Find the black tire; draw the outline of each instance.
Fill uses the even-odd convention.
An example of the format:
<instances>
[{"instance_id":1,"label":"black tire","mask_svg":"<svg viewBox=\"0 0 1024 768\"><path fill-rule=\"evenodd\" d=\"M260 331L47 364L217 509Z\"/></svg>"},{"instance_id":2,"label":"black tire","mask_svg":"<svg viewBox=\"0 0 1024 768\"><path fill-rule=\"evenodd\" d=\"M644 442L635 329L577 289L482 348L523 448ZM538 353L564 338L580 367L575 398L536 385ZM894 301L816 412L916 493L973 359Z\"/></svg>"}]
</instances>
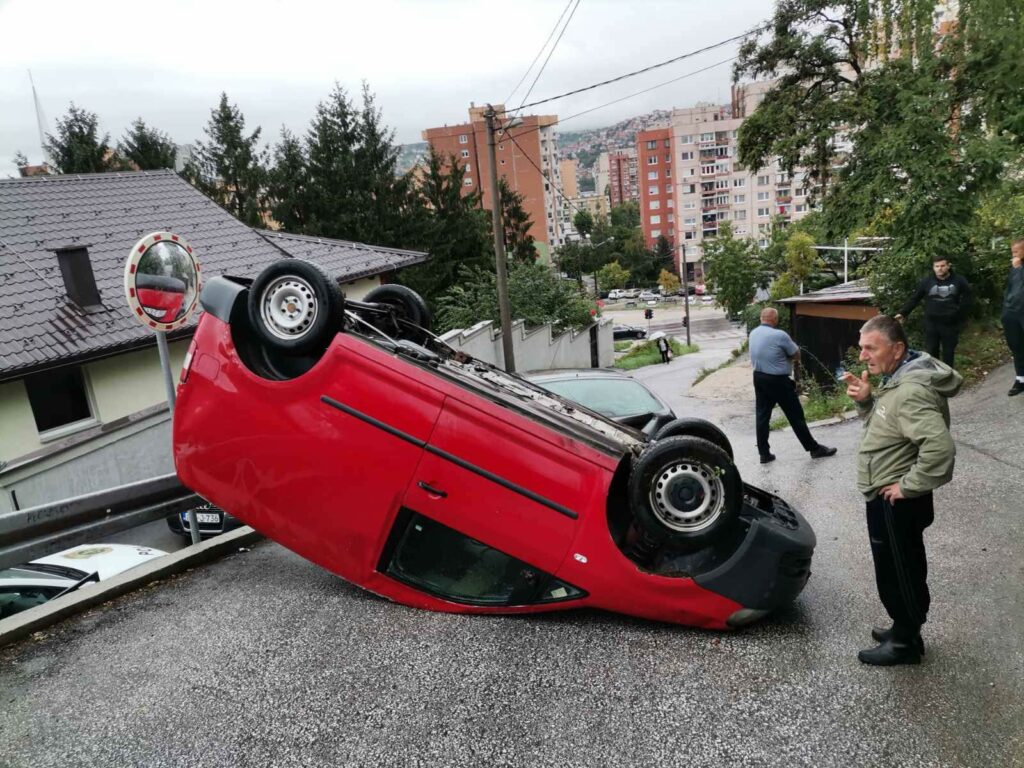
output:
<instances>
[{"instance_id":1,"label":"black tire","mask_svg":"<svg viewBox=\"0 0 1024 768\"><path fill-rule=\"evenodd\" d=\"M652 439L659 440L669 437L686 436L698 437L714 444L723 450L728 456L730 460L734 460L734 453L730 441L722 430L712 423L703 419L686 417L688 418L678 418L666 424L657 431Z\"/></svg>"},{"instance_id":2,"label":"black tire","mask_svg":"<svg viewBox=\"0 0 1024 768\"><path fill-rule=\"evenodd\" d=\"M249 288L248 309L250 323L258 339L269 349L293 354L320 353L343 326L344 297L338 285L316 265L299 259L282 259L266 267Z\"/></svg>"},{"instance_id":3,"label":"black tire","mask_svg":"<svg viewBox=\"0 0 1024 768\"><path fill-rule=\"evenodd\" d=\"M628 497L637 527L654 540L694 549L707 545L732 526L741 511L743 499L743 484L736 466L721 448L700 437L669 437L651 443L634 464L628 483Z\"/></svg>"},{"instance_id":4,"label":"black tire","mask_svg":"<svg viewBox=\"0 0 1024 768\"><path fill-rule=\"evenodd\" d=\"M386 284L373 289L364 297L363 301L369 303L385 304L393 308L393 317L383 319L378 316L365 318L393 338L404 339L420 344L430 337L432 326L432 316L426 302L418 293L407 287L399 284Z\"/></svg>"}]
</instances>

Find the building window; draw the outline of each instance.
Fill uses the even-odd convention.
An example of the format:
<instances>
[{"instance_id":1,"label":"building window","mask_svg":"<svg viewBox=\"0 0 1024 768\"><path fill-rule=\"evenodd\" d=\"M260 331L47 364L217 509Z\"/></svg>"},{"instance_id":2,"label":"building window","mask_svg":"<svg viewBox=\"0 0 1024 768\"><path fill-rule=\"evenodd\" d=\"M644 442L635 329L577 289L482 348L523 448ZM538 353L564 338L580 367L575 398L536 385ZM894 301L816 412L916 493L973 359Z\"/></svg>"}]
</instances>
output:
<instances>
[{"instance_id":1,"label":"building window","mask_svg":"<svg viewBox=\"0 0 1024 768\"><path fill-rule=\"evenodd\" d=\"M697 234L693 231L687 231L685 232L684 233L684 239L687 240L692 240L695 238L695 234Z\"/></svg>"},{"instance_id":2,"label":"building window","mask_svg":"<svg viewBox=\"0 0 1024 768\"><path fill-rule=\"evenodd\" d=\"M695 209L696 205L695 201L685 201L682 206L684 210Z\"/></svg>"},{"instance_id":3,"label":"building window","mask_svg":"<svg viewBox=\"0 0 1024 768\"><path fill-rule=\"evenodd\" d=\"M693 139L692 135L684 135L679 137L679 144L693 144Z\"/></svg>"},{"instance_id":4,"label":"building window","mask_svg":"<svg viewBox=\"0 0 1024 768\"><path fill-rule=\"evenodd\" d=\"M745 194L743 195L733 195L733 204L740 204L745 203L746 198Z\"/></svg>"},{"instance_id":5,"label":"building window","mask_svg":"<svg viewBox=\"0 0 1024 768\"><path fill-rule=\"evenodd\" d=\"M666 154L664 157L664 162L667 164L671 162L671 158L670 154Z\"/></svg>"},{"instance_id":6,"label":"building window","mask_svg":"<svg viewBox=\"0 0 1024 768\"><path fill-rule=\"evenodd\" d=\"M468 158L469 156L469 151L465 149L461 150L461 157L464 158Z\"/></svg>"},{"instance_id":7,"label":"building window","mask_svg":"<svg viewBox=\"0 0 1024 768\"><path fill-rule=\"evenodd\" d=\"M656 180L658 177L658 172L657 170L653 170L648 172L648 180Z\"/></svg>"},{"instance_id":8,"label":"building window","mask_svg":"<svg viewBox=\"0 0 1024 768\"><path fill-rule=\"evenodd\" d=\"M503 143L499 143L498 145L498 149L499 151L503 151L504 147L504 145Z\"/></svg>"},{"instance_id":9,"label":"building window","mask_svg":"<svg viewBox=\"0 0 1024 768\"><path fill-rule=\"evenodd\" d=\"M657 225L661 223L661 219L660 215L651 215L648 222L652 225Z\"/></svg>"},{"instance_id":10,"label":"building window","mask_svg":"<svg viewBox=\"0 0 1024 768\"><path fill-rule=\"evenodd\" d=\"M671 209L674 208L674 200L670 198L670 199L667 200L667 208Z\"/></svg>"},{"instance_id":11,"label":"building window","mask_svg":"<svg viewBox=\"0 0 1024 768\"><path fill-rule=\"evenodd\" d=\"M672 174L671 168L667 168L665 174L666 179L667 178L671 178Z\"/></svg>"},{"instance_id":12,"label":"building window","mask_svg":"<svg viewBox=\"0 0 1024 768\"><path fill-rule=\"evenodd\" d=\"M688 225L693 226L696 224L696 217L688 217L684 219L684 225Z\"/></svg>"},{"instance_id":13,"label":"building window","mask_svg":"<svg viewBox=\"0 0 1024 768\"><path fill-rule=\"evenodd\" d=\"M55 369L25 377L24 383L38 432L43 439L57 437L72 431L72 427L85 426L95 422L95 418L84 372L80 365Z\"/></svg>"},{"instance_id":14,"label":"building window","mask_svg":"<svg viewBox=\"0 0 1024 768\"><path fill-rule=\"evenodd\" d=\"M460 144L464 144L468 143L468 136L466 135L459 135L459 142Z\"/></svg>"},{"instance_id":15,"label":"building window","mask_svg":"<svg viewBox=\"0 0 1024 768\"><path fill-rule=\"evenodd\" d=\"M714 141L715 137L715 132L707 132L700 135L700 141L704 142L705 141Z\"/></svg>"},{"instance_id":16,"label":"building window","mask_svg":"<svg viewBox=\"0 0 1024 768\"><path fill-rule=\"evenodd\" d=\"M467 163L466 165L465 163L464 170L467 175L471 172L471 164Z\"/></svg>"},{"instance_id":17,"label":"building window","mask_svg":"<svg viewBox=\"0 0 1024 768\"><path fill-rule=\"evenodd\" d=\"M766 175L762 175L757 177L757 184L761 186L770 185L770 176Z\"/></svg>"},{"instance_id":18,"label":"building window","mask_svg":"<svg viewBox=\"0 0 1024 768\"><path fill-rule=\"evenodd\" d=\"M658 193L658 186L654 185L648 187L648 195L657 195Z\"/></svg>"},{"instance_id":19,"label":"building window","mask_svg":"<svg viewBox=\"0 0 1024 768\"><path fill-rule=\"evenodd\" d=\"M667 217L667 221L670 223L674 222L674 215L673 213L669 213Z\"/></svg>"},{"instance_id":20,"label":"building window","mask_svg":"<svg viewBox=\"0 0 1024 768\"><path fill-rule=\"evenodd\" d=\"M646 148L649 150L655 150L657 147L657 141L655 140L650 140L646 142Z\"/></svg>"},{"instance_id":21,"label":"building window","mask_svg":"<svg viewBox=\"0 0 1024 768\"><path fill-rule=\"evenodd\" d=\"M757 208L757 216L760 218L767 218L770 214L770 208L765 207Z\"/></svg>"},{"instance_id":22,"label":"building window","mask_svg":"<svg viewBox=\"0 0 1024 768\"><path fill-rule=\"evenodd\" d=\"M661 233L660 229L656 229L651 231L651 236L652 238L656 238L660 237Z\"/></svg>"},{"instance_id":23,"label":"building window","mask_svg":"<svg viewBox=\"0 0 1024 768\"><path fill-rule=\"evenodd\" d=\"M694 153L691 151L681 152L681 161L688 161L693 159Z\"/></svg>"},{"instance_id":24,"label":"building window","mask_svg":"<svg viewBox=\"0 0 1024 768\"><path fill-rule=\"evenodd\" d=\"M669 138L665 138L667 139L664 139L664 147L666 148L670 148L671 144L671 140Z\"/></svg>"},{"instance_id":25,"label":"building window","mask_svg":"<svg viewBox=\"0 0 1024 768\"><path fill-rule=\"evenodd\" d=\"M649 209L656 210L660 208L660 200L655 199L649 202Z\"/></svg>"},{"instance_id":26,"label":"building window","mask_svg":"<svg viewBox=\"0 0 1024 768\"><path fill-rule=\"evenodd\" d=\"M795 207L795 212L799 213L806 212L807 208L807 204L797 204Z\"/></svg>"},{"instance_id":27,"label":"building window","mask_svg":"<svg viewBox=\"0 0 1024 768\"><path fill-rule=\"evenodd\" d=\"M684 177L693 177L696 173L696 168L691 167L684 170Z\"/></svg>"},{"instance_id":28,"label":"building window","mask_svg":"<svg viewBox=\"0 0 1024 768\"><path fill-rule=\"evenodd\" d=\"M734 178L733 181L733 188L746 188L746 178Z\"/></svg>"},{"instance_id":29,"label":"building window","mask_svg":"<svg viewBox=\"0 0 1024 768\"><path fill-rule=\"evenodd\" d=\"M648 165L654 165L658 164L658 159L656 155L652 155L648 157L647 162Z\"/></svg>"},{"instance_id":30,"label":"building window","mask_svg":"<svg viewBox=\"0 0 1024 768\"><path fill-rule=\"evenodd\" d=\"M764 201L769 199L770 193L765 191L757 193L757 201Z\"/></svg>"},{"instance_id":31,"label":"building window","mask_svg":"<svg viewBox=\"0 0 1024 768\"><path fill-rule=\"evenodd\" d=\"M682 185L682 194L696 194L696 188L694 184L690 184L688 185Z\"/></svg>"},{"instance_id":32,"label":"building window","mask_svg":"<svg viewBox=\"0 0 1024 768\"><path fill-rule=\"evenodd\" d=\"M749 232L748 231L746 227L738 227L734 230L734 234L738 236L741 235L745 235Z\"/></svg>"},{"instance_id":33,"label":"building window","mask_svg":"<svg viewBox=\"0 0 1024 768\"><path fill-rule=\"evenodd\" d=\"M747 210L738 210L733 212L733 219L737 221L742 221L746 220L747 214Z\"/></svg>"},{"instance_id":34,"label":"building window","mask_svg":"<svg viewBox=\"0 0 1024 768\"><path fill-rule=\"evenodd\" d=\"M464 186L472 186L473 182L472 178L467 176L464 180Z\"/></svg>"},{"instance_id":35,"label":"building window","mask_svg":"<svg viewBox=\"0 0 1024 768\"><path fill-rule=\"evenodd\" d=\"M505 159L501 159L500 161L500 165L504 165L506 164L506 160Z\"/></svg>"},{"instance_id":36,"label":"building window","mask_svg":"<svg viewBox=\"0 0 1024 768\"><path fill-rule=\"evenodd\" d=\"M725 179L723 180L716 180L715 185L715 189L721 190L729 188L729 180Z\"/></svg>"}]
</instances>

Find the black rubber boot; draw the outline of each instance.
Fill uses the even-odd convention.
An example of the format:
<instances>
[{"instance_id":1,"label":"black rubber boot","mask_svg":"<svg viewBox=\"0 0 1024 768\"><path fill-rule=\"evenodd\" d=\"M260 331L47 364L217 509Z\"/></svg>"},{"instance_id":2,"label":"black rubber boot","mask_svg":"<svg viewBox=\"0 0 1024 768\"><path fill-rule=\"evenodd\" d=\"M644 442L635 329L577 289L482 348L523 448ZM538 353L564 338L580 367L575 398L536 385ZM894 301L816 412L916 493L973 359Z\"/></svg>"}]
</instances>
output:
<instances>
[{"instance_id":1,"label":"black rubber boot","mask_svg":"<svg viewBox=\"0 0 1024 768\"><path fill-rule=\"evenodd\" d=\"M871 637L880 643L884 643L892 639L892 628L887 629L879 627L874 627L871 631ZM918 651L922 656L926 653L922 637L919 633L915 639Z\"/></svg>"},{"instance_id":2,"label":"black rubber boot","mask_svg":"<svg viewBox=\"0 0 1024 768\"><path fill-rule=\"evenodd\" d=\"M891 666L909 664L919 664L921 660L921 655L915 643L899 643L890 639L873 648L858 651L858 659L863 663L874 666Z\"/></svg>"}]
</instances>

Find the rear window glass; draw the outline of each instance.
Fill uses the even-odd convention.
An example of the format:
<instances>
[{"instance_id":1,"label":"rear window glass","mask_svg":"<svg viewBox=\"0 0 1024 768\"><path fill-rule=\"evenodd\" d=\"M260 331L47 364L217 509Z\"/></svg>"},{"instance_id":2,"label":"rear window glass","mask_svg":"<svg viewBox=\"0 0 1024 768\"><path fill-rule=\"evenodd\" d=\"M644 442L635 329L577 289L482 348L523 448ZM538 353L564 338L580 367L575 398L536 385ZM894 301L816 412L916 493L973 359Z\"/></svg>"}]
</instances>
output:
<instances>
[{"instance_id":1,"label":"rear window glass","mask_svg":"<svg viewBox=\"0 0 1024 768\"><path fill-rule=\"evenodd\" d=\"M580 379L544 382L543 386L566 398L581 404L590 409L612 418L626 417L646 413L660 412L664 407L642 386L631 379L616 380L610 379Z\"/></svg>"}]
</instances>

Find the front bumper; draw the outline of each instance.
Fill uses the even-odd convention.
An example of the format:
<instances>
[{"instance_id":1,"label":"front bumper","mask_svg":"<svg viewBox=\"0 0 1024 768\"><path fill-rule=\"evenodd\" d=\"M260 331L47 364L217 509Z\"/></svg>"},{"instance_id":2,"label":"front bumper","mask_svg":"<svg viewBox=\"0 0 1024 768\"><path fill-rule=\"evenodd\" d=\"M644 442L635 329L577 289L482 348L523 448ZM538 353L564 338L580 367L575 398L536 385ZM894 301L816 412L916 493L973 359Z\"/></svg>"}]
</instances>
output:
<instances>
[{"instance_id":1,"label":"front bumper","mask_svg":"<svg viewBox=\"0 0 1024 768\"><path fill-rule=\"evenodd\" d=\"M743 607L729 618L729 626L739 626L753 621L771 611L792 602L803 589L809 579L811 562L816 542L815 534L807 521L780 498L752 486L746 486L745 502L741 518L749 527L741 544L727 560L708 572L695 576L694 581L702 587L734 601Z\"/></svg>"}]
</instances>

